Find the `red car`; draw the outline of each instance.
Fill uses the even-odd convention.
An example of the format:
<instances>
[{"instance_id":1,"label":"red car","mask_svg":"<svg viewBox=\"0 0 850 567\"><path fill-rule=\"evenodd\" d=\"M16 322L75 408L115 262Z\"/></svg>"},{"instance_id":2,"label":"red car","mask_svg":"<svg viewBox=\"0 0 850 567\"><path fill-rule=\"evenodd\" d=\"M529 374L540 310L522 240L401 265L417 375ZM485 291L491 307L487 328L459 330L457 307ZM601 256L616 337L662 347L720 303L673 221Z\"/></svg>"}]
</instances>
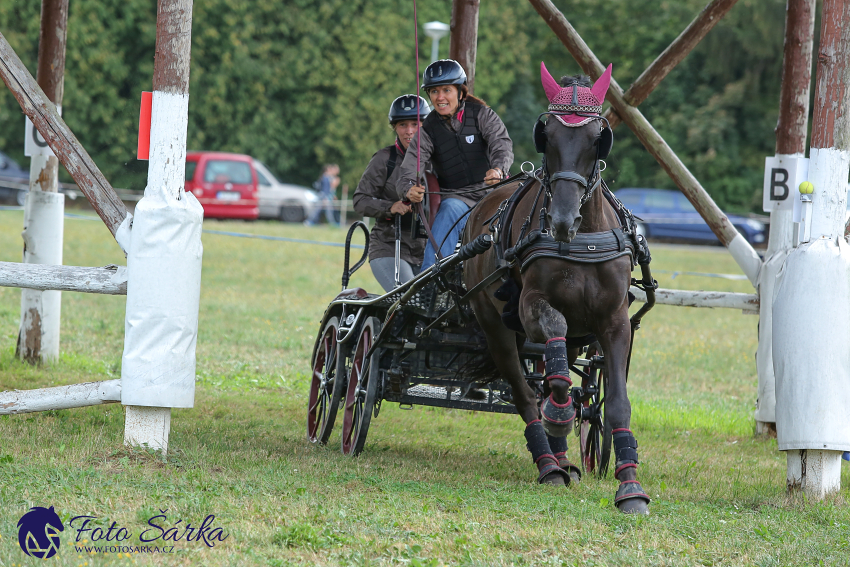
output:
<instances>
[{"instance_id":1,"label":"red car","mask_svg":"<svg viewBox=\"0 0 850 567\"><path fill-rule=\"evenodd\" d=\"M185 190L194 194L203 207L205 218L225 218L255 220L259 215L258 201L259 195L257 175L252 163L252 158L246 155L218 152L188 152L186 160Z\"/></svg>"}]
</instances>

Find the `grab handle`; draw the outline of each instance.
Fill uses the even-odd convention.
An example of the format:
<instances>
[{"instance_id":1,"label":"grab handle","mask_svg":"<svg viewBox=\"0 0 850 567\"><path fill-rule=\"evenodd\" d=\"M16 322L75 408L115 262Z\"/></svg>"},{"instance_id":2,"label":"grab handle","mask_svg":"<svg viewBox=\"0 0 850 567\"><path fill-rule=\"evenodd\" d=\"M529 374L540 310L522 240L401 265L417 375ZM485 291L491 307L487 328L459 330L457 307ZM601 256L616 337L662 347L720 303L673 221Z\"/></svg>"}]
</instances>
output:
<instances>
[{"instance_id":1,"label":"grab handle","mask_svg":"<svg viewBox=\"0 0 850 567\"><path fill-rule=\"evenodd\" d=\"M350 278L367 260L369 249L369 230L365 223L361 221L356 221L349 229L347 234L345 243L344 264L342 279L342 290L347 289ZM357 263L349 270L351 240L356 228L359 227L363 230L365 242L363 254Z\"/></svg>"}]
</instances>

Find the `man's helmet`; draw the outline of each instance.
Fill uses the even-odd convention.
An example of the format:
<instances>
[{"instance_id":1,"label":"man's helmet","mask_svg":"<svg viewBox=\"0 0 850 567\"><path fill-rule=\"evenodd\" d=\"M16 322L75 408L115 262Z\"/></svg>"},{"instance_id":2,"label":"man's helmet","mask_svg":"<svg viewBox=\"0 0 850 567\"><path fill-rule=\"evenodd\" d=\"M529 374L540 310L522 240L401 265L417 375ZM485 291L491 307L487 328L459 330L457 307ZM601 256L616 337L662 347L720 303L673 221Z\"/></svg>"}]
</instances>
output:
<instances>
[{"instance_id":1,"label":"man's helmet","mask_svg":"<svg viewBox=\"0 0 850 567\"><path fill-rule=\"evenodd\" d=\"M467 76L463 68L457 61L450 59L443 59L431 63L425 70L421 87L427 92L429 88L442 85L458 85L467 84Z\"/></svg>"},{"instance_id":2,"label":"man's helmet","mask_svg":"<svg viewBox=\"0 0 850 567\"><path fill-rule=\"evenodd\" d=\"M424 98L420 96L412 94L406 94L396 98L391 105L388 116L390 125L393 125L398 122L404 120L417 120L417 111L421 121L429 114L431 110L428 104Z\"/></svg>"}]
</instances>

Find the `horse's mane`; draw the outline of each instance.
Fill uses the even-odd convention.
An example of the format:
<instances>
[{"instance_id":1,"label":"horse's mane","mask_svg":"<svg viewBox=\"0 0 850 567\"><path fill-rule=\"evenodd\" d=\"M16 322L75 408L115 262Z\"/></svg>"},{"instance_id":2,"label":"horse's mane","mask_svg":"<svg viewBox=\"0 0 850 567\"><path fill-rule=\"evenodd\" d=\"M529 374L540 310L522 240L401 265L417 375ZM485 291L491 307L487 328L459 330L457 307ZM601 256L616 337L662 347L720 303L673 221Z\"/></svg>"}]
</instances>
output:
<instances>
[{"instance_id":1,"label":"horse's mane","mask_svg":"<svg viewBox=\"0 0 850 567\"><path fill-rule=\"evenodd\" d=\"M560 80L560 87L568 87L572 85L572 83L577 82L579 86L583 87L592 88L592 83L589 77L585 75L581 74L569 76L562 76Z\"/></svg>"}]
</instances>

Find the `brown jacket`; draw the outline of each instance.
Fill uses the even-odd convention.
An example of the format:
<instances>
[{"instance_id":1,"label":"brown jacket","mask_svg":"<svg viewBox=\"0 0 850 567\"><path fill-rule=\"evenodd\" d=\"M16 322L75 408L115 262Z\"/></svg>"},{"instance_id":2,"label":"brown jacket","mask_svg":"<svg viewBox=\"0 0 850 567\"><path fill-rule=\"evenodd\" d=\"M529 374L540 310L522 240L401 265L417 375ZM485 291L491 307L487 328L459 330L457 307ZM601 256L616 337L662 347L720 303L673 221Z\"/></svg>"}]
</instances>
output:
<instances>
[{"instance_id":1,"label":"brown jacket","mask_svg":"<svg viewBox=\"0 0 850 567\"><path fill-rule=\"evenodd\" d=\"M483 107L478 115L478 127L484 140L487 144L490 169L498 168L507 176L514 158L511 140L504 124L497 114L490 107ZM415 183L419 132L410 143L401 167L401 172L396 187L398 196L403 199L407 191ZM456 190L459 194L451 195L452 190L441 188L442 198L459 198L471 208L490 191L483 179L479 182ZM432 141L424 129L421 129L421 146L420 163L424 164L430 161L433 149ZM456 132L463 126L457 117L466 104L462 102L456 113L449 119L452 130ZM471 189L480 189L480 191L466 192Z\"/></svg>"},{"instance_id":2,"label":"brown jacket","mask_svg":"<svg viewBox=\"0 0 850 567\"><path fill-rule=\"evenodd\" d=\"M401 166L404 155L397 149L396 166L387 180L387 168L392 145L378 151L372 158L361 178L353 197L353 206L355 211L365 216L377 218L375 224L371 231L369 256L370 260L386 257L395 257L395 231L393 217L389 210L395 202L399 200L395 189L401 170ZM412 237L409 226L413 212L403 216L403 221L409 228L402 228L400 258L413 265L421 265L424 255L425 239Z\"/></svg>"}]
</instances>

